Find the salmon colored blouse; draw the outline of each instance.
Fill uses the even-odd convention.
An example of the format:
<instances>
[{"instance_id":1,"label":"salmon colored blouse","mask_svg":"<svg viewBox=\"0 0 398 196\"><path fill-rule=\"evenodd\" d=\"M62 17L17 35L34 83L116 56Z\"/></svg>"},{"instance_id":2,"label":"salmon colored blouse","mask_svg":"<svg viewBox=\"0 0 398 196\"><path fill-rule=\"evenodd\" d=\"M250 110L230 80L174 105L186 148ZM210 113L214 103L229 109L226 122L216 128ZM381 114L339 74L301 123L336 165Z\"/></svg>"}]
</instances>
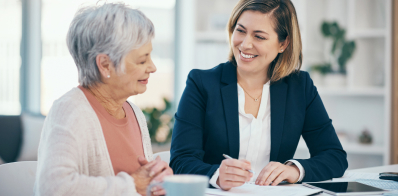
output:
<instances>
[{"instance_id":1,"label":"salmon colored blouse","mask_svg":"<svg viewBox=\"0 0 398 196\"><path fill-rule=\"evenodd\" d=\"M100 122L103 132L110 157L115 175L122 171L131 174L141 166L138 161L138 157L141 156L145 158L144 154L140 128L133 109L127 101L123 104L123 108L126 114L126 117L122 119L117 119L110 115L90 91L80 86L78 86L84 93L90 104L96 113Z\"/></svg>"}]
</instances>

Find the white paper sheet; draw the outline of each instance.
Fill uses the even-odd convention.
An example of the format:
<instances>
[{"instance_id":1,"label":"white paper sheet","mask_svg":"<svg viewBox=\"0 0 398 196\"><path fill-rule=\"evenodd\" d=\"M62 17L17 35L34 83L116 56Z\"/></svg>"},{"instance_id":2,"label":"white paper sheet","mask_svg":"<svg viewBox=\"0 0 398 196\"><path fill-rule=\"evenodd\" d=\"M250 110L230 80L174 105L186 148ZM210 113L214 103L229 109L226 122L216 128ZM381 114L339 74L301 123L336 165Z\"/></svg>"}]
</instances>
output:
<instances>
[{"instance_id":1,"label":"white paper sheet","mask_svg":"<svg viewBox=\"0 0 398 196\"><path fill-rule=\"evenodd\" d=\"M245 196L264 195L291 196L304 196L314 194L320 192L320 190L312 189L301 186L260 186L253 184L251 184L247 183L239 187L232 188L231 190L227 191L223 191L219 189L209 189L209 187L206 191L206 195L229 196L240 196L244 195Z\"/></svg>"},{"instance_id":2,"label":"white paper sheet","mask_svg":"<svg viewBox=\"0 0 398 196\"><path fill-rule=\"evenodd\" d=\"M339 182L337 181L356 181L358 179L371 179L378 180L379 178L379 174L377 173L369 173L351 172L346 172L343 177L339 178L335 178L331 181Z\"/></svg>"}]
</instances>

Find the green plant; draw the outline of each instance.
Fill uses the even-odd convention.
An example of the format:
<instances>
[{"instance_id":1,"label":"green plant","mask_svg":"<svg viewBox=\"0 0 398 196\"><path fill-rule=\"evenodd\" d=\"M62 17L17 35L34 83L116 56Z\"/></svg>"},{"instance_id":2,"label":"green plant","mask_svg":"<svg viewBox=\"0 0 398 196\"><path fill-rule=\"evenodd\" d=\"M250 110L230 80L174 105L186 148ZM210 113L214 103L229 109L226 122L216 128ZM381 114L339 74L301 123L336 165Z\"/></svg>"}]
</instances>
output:
<instances>
[{"instance_id":1,"label":"green plant","mask_svg":"<svg viewBox=\"0 0 398 196\"><path fill-rule=\"evenodd\" d=\"M174 122L174 119L172 113L172 106L170 101L165 98L163 98L165 104L165 108L164 109L152 108L146 108L142 110L146 118L149 132L150 136L152 142L155 143L163 144L169 142L171 139Z\"/></svg>"},{"instance_id":2,"label":"green plant","mask_svg":"<svg viewBox=\"0 0 398 196\"><path fill-rule=\"evenodd\" d=\"M331 57L331 61L337 62L338 66L338 72L346 75L346 65L348 61L352 56L356 48L355 41L346 40L346 30L340 27L337 22L330 22L324 21L321 26L321 31L324 37L327 38L332 39L332 45L330 53ZM325 62L327 63L322 63L314 65L310 68L314 71L317 71L323 74L329 73L334 71L331 66L333 62Z\"/></svg>"}]
</instances>

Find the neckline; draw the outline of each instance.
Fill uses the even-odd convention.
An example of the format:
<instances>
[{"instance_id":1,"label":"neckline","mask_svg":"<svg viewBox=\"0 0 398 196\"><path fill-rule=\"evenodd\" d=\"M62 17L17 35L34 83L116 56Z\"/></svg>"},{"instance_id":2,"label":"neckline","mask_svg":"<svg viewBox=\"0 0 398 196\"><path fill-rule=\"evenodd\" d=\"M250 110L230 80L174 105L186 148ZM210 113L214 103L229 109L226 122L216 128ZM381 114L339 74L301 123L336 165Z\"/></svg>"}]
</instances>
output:
<instances>
[{"instance_id":1,"label":"neckline","mask_svg":"<svg viewBox=\"0 0 398 196\"><path fill-rule=\"evenodd\" d=\"M88 100L90 104L96 112L97 110L97 115L101 115L102 117L106 119L111 123L117 126L125 126L128 122L128 118L130 118L130 115L126 106L129 106L129 103L127 101L123 103L123 106L122 106L124 110L126 115L124 118L120 119L118 119L108 113L104 107L101 104L89 90L79 85L78 88L82 90Z\"/></svg>"},{"instance_id":2,"label":"neckline","mask_svg":"<svg viewBox=\"0 0 398 196\"><path fill-rule=\"evenodd\" d=\"M257 117L258 118L254 117L254 115L246 113L246 112L244 109L245 102L246 102L244 94L245 93L242 87L237 82L238 92L238 109L242 114L246 115L251 116L254 120L263 119L264 115L264 113L262 112L265 108L268 102L269 95L270 91L269 86L270 88L270 83L269 81L263 85L263 92L261 97L259 111L257 115ZM239 98L240 96L242 99L241 101ZM243 97L242 95L243 92Z\"/></svg>"}]
</instances>

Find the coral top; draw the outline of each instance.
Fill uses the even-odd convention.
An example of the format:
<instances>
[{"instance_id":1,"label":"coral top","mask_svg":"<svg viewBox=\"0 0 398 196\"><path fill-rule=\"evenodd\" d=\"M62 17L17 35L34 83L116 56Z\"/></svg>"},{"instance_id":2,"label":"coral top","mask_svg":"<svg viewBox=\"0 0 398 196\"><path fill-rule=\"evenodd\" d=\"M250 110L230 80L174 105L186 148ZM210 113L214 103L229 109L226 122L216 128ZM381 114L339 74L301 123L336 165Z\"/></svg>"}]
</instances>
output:
<instances>
[{"instance_id":1,"label":"coral top","mask_svg":"<svg viewBox=\"0 0 398 196\"><path fill-rule=\"evenodd\" d=\"M117 119L110 115L90 91L80 86L78 86L84 93L90 104L96 113L100 122L103 132L110 157L115 175L122 171L131 174L141 166L138 161L138 157L141 156L145 158L143 148L140 128L133 109L127 101L123 104L123 108L126 114L126 117L122 119Z\"/></svg>"}]
</instances>

